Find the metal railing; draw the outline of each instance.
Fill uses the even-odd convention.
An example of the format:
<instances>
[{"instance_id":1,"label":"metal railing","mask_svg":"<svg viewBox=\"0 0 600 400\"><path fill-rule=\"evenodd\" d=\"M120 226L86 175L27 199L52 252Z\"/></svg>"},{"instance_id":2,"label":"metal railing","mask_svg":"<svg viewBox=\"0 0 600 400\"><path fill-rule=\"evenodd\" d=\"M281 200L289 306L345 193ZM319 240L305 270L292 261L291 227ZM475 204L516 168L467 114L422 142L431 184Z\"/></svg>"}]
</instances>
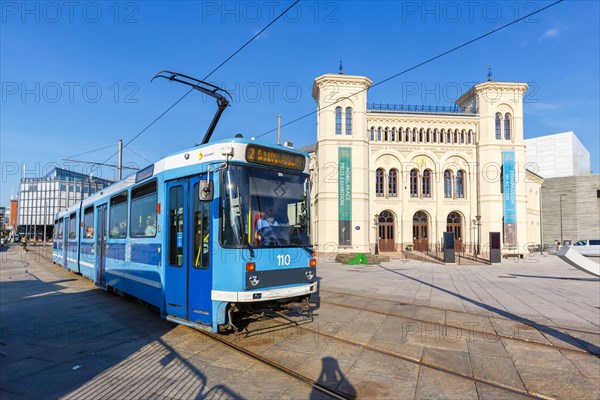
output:
<instances>
[{"instance_id":1,"label":"metal railing","mask_svg":"<svg viewBox=\"0 0 600 400\"><path fill-rule=\"evenodd\" d=\"M465 111L457 105L450 106L438 105L413 105L382 103L367 103L367 111L381 111L402 112L425 113L443 113L460 114L475 115L478 113L477 109Z\"/></svg>"}]
</instances>

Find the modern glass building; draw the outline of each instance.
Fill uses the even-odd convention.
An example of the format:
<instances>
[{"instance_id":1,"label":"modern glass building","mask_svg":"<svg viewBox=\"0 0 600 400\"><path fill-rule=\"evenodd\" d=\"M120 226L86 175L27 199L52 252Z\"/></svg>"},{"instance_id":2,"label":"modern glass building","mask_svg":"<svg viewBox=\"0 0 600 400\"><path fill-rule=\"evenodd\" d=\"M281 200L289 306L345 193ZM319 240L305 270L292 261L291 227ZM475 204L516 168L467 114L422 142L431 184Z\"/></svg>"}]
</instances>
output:
<instances>
[{"instance_id":1,"label":"modern glass building","mask_svg":"<svg viewBox=\"0 0 600 400\"><path fill-rule=\"evenodd\" d=\"M20 184L18 210L18 232L28 234L32 239L36 234L39 239L43 239L45 230L47 239L51 237L54 223L54 216L58 211L66 208L108 186L114 182L108 180L91 176L60 168L53 168L46 176L38 178L22 178Z\"/></svg>"}]
</instances>

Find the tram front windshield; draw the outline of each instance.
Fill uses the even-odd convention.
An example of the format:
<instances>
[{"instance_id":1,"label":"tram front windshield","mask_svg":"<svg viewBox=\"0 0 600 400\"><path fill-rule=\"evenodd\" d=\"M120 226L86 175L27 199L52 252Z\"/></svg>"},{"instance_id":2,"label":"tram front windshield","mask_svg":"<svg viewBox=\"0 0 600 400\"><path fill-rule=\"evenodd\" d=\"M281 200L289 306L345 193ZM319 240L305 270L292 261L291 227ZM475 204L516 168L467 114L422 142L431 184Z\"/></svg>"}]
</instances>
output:
<instances>
[{"instance_id":1,"label":"tram front windshield","mask_svg":"<svg viewBox=\"0 0 600 400\"><path fill-rule=\"evenodd\" d=\"M225 247L246 247L250 244L253 248L268 247L302 247L310 245L309 235L308 186L309 188L308 176L253 167L231 165L222 171L221 208L221 244Z\"/></svg>"}]
</instances>

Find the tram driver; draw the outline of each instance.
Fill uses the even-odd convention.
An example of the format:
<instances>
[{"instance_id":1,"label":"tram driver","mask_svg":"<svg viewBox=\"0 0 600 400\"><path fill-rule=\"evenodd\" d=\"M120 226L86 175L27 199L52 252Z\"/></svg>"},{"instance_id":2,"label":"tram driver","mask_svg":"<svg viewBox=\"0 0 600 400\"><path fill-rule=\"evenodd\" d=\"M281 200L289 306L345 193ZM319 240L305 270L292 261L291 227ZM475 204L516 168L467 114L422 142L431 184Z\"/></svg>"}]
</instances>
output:
<instances>
[{"instance_id":1,"label":"tram driver","mask_svg":"<svg viewBox=\"0 0 600 400\"><path fill-rule=\"evenodd\" d=\"M280 225L276 218L274 206L270 205L266 207L264 216L257 221L256 227L260 245L265 246L270 245L273 241L275 245L279 245L276 233L274 228Z\"/></svg>"}]
</instances>

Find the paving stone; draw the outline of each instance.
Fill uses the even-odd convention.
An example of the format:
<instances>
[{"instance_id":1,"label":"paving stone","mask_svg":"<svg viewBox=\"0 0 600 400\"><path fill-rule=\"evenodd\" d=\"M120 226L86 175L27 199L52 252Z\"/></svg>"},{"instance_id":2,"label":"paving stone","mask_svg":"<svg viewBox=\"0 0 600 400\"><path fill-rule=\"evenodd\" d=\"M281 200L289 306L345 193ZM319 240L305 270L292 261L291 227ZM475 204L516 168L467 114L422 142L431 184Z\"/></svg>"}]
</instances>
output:
<instances>
[{"instance_id":1,"label":"paving stone","mask_svg":"<svg viewBox=\"0 0 600 400\"><path fill-rule=\"evenodd\" d=\"M425 348L422 357L422 361L431 364L443 367L470 376L472 375L471 363L468 352L456 351L432 348Z\"/></svg>"},{"instance_id":2,"label":"paving stone","mask_svg":"<svg viewBox=\"0 0 600 400\"><path fill-rule=\"evenodd\" d=\"M547 367L517 366L520 375L528 391L557 399L598 399L600 395L600 389L597 382L586 378L577 371L569 370L561 370L558 376L556 370Z\"/></svg>"},{"instance_id":3,"label":"paving stone","mask_svg":"<svg viewBox=\"0 0 600 400\"><path fill-rule=\"evenodd\" d=\"M473 376L478 378L487 380L521 390L526 390L512 361L508 358L504 358L481 356L471 355L470 358L473 371Z\"/></svg>"},{"instance_id":4,"label":"paving stone","mask_svg":"<svg viewBox=\"0 0 600 400\"><path fill-rule=\"evenodd\" d=\"M474 382L442 372L425 367L421 367L418 382L416 394L416 399L477 399L477 391Z\"/></svg>"}]
</instances>

